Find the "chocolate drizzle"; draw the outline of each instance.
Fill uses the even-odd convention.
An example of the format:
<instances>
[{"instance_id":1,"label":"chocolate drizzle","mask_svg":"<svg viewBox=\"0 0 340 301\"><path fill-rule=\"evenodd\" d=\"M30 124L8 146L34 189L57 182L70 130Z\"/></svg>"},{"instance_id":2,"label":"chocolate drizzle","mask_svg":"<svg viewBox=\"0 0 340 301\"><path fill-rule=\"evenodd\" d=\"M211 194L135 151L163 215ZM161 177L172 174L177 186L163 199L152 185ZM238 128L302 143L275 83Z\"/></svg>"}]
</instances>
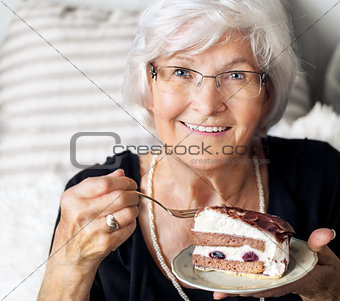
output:
<instances>
[{"instance_id":1,"label":"chocolate drizzle","mask_svg":"<svg viewBox=\"0 0 340 301\"><path fill-rule=\"evenodd\" d=\"M265 230L275 236L276 240L281 243L286 239L290 240L291 237L295 232L291 225L286 221L276 216L242 209L235 207L228 207L224 205L220 206L207 207L203 208L196 213L196 216L205 209L211 209L219 212L223 214L227 214L231 218L240 220L244 222L261 230Z\"/></svg>"}]
</instances>

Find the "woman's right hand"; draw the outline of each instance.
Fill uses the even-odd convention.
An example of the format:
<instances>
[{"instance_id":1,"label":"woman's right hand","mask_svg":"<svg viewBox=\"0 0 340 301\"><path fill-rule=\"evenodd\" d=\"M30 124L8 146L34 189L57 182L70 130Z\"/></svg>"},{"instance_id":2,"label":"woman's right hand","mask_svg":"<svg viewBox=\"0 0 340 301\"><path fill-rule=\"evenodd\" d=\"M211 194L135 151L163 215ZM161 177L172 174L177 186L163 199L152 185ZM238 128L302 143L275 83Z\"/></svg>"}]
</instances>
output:
<instances>
[{"instance_id":1,"label":"woman's right hand","mask_svg":"<svg viewBox=\"0 0 340 301\"><path fill-rule=\"evenodd\" d=\"M57 282L64 281L59 277L63 277L66 282L72 278L74 282L79 282L79 285L87 284L84 289L89 291L97 269L102 260L112 251L121 245L133 232L136 226L136 219L139 213L138 208L139 197L135 192L137 185L132 179L125 177L124 170L118 170L105 176L88 178L76 185L70 188L63 193L60 204L61 208L61 214L60 221L56 229L55 235L50 258L48 262L42 287L39 297L46 287L51 289L50 285L43 285L47 283L52 279ZM115 231L111 230L106 221L106 216L111 213L119 224L119 229Z\"/></svg>"},{"instance_id":2,"label":"woman's right hand","mask_svg":"<svg viewBox=\"0 0 340 301\"><path fill-rule=\"evenodd\" d=\"M138 215L138 204L139 200L138 196L135 192L137 185L133 180L125 176L123 170L118 170L106 176L88 178L76 185L65 191L62 196L60 204L61 208L61 218L56 230L51 256L55 252L62 264L69 264L92 268L97 265L112 251L121 245L133 232L136 226L136 219ZM119 223L120 228L113 232L108 226L106 222L106 216L111 213Z\"/></svg>"}]
</instances>

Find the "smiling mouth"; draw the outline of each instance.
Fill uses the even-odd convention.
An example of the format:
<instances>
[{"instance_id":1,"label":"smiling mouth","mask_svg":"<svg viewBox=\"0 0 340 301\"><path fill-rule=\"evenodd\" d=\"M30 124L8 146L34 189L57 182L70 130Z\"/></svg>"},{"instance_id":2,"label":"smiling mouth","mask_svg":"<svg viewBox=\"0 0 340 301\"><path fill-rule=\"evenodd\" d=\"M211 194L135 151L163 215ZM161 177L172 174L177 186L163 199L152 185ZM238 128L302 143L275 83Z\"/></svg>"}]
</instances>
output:
<instances>
[{"instance_id":1,"label":"smiling mouth","mask_svg":"<svg viewBox=\"0 0 340 301\"><path fill-rule=\"evenodd\" d=\"M213 126L208 126L194 125L189 123L183 122L181 120L181 123L190 129L193 130L201 132L215 133L227 131L228 130L232 128L230 127L223 127L217 126L219 127Z\"/></svg>"}]
</instances>

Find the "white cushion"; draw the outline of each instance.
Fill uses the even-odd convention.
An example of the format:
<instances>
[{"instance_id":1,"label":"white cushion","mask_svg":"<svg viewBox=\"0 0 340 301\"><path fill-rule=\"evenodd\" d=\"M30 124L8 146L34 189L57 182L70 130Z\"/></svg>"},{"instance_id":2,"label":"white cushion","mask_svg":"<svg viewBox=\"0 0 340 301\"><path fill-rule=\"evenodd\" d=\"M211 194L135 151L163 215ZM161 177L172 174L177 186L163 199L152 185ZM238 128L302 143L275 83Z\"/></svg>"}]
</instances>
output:
<instances>
[{"instance_id":1,"label":"white cushion","mask_svg":"<svg viewBox=\"0 0 340 301\"><path fill-rule=\"evenodd\" d=\"M291 124L285 120L282 120L276 125L270 129L269 134L275 136L287 138L306 138L317 140L324 141L329 143L338 150L340 151L340 115L334 112L333 108L327 105L317 102L309 113L299 118Z\"/></svg>"},{"instance_id":2,"label":"white cushion","mask_svg":"<svg viewBox=\"0 0 340 301\"><path fill-rule=\"evenodd\" d=\"M324 87L325 85L324 96L324 102L331 106L340 114L340 43L339 43L333 54L328 66L325 78L325 82Z\"/></svg>"},{"instance_id":3,"label":"white cushion","mask_svg":"<svg viewBox=\"0 0 340 301\"><path fill-rule=\"evenodd\" d=\"M133 38L138 16L138 12L120 10L108 11L85 8L71 8L61 5L29 0L18 4L17 12L27 24L15 17L0 52L0 177L26 176L39 175L45 171L53 171L63 176L65 180L79 170L70 164L70 139L76 132L115 132L119 134L124 144L149 144L151 135L134 120L130 108L121 109L116 103L121 103L120 91L127 53ZM78 163L91 164L105 160L106 155L112 154L113 138L105 137L84 137L78 140L82 143L78 150Z\"/></svg>"}]
</instances>

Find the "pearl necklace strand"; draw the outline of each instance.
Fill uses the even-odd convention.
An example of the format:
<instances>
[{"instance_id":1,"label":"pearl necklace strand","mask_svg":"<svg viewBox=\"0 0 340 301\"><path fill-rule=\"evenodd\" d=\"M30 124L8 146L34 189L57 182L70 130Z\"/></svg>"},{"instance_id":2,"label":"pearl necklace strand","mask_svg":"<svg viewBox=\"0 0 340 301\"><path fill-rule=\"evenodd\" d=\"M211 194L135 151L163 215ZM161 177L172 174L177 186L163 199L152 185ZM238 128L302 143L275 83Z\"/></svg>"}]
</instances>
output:
<instances>
[{"instance_id":1,"label":"pearl necklace strand","mask_svg":"<svg viewBox=\"0 0 340 301\"><path fill-rule=\"evenodd\" d=\"M182 299L186 301L190 301L190 300L181 287L176 278L170 269L167 265L162 254L161 250L156 233L156 230L154 214L154 205L152 201L148 201L148 208L149 228L151 236L152 243L158 260L163 270L171 281L173 285L177 290ZM265 211L265 203L264 196L263 187L259 165L257 157L254 155L252 159L254 164L255 173L257 182L259 198L259 212L264 213ZM153 197L153 177L155 168L157 155L153 155L150 165L149 173L147 181L147 195ZM260 301L265 301L261 296Z\"/></svg>"}]
</instances>

